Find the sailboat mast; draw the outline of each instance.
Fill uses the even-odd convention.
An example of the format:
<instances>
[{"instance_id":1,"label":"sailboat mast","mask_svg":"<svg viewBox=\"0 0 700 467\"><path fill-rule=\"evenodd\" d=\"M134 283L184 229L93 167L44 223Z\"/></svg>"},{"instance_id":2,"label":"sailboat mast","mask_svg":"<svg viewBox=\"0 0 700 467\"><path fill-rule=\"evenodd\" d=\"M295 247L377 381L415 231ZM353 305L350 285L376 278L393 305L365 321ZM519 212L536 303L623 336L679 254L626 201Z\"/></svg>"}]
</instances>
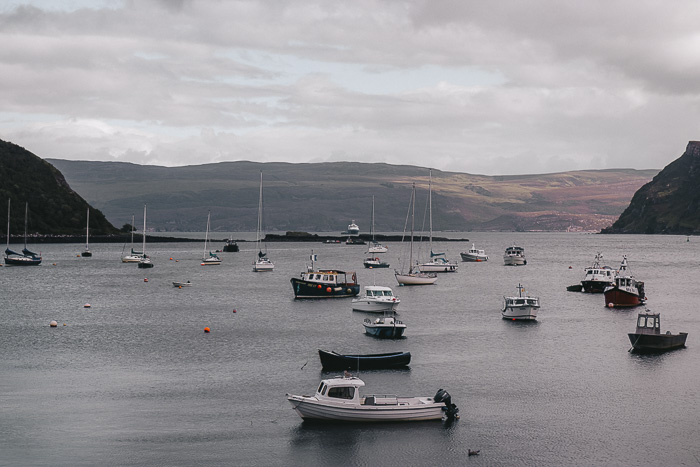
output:
<instances>
[{"instance_id":1,"label":"sailboat mast","mask_svg":"<svg viewBox=\"0 0 700 467\"><path fill-rule=\"evenodd\" d=\"M432 170L430 170L429 175L429 233L430 231L429 239L429 246L432 259L433 250L432 249L433 225L432 218Z\"/></svg>"},{"instance_id":2,"label":"sailboat mast","mask_svg":"<svg viewBox=\"0 0 700 467\"><path fill-rule=\"evenodd\" d=\"M24 234L24 248L26 251L27 244L26 240L27 236L28 213L28 202L26 202L25 205L25 215Z\"/></svg>"},{"instance_id":3,"label":"sailboat mast","mask_svg":"<svg viewBox=\"0 0 700 467\"><path fill-rule=\"evenodd\" d=\"M133 254L134 238L134 233L135 225L134 227L135 219L135 215L132 214L131 231L131 254Z\"/></svg>"},{"instance_id":4,"label":"sailboat mast","mask_svg":"<svg viewBox=\"0 0 700 467\"><path fill-rule=\"evenodd\" d=\"M88 250L89 242L89 207L87 210L87 216L86 235L86 250Z\"/></svg>"},{"instance_id":5,"label":"sailboat mast","mask_svg":"<svg viewBox=\"0 0 700 467\"><path fill-rule=\"evenodd\" d=\"M260 175L259 198L258 214L257 235L257 247L260 253L261 250L260 245L260 239L262 224L262 209L263 181L263 174L261 170Z\"/></svg>"},{"instance_id":6,"label":"sailboat mast","mask_svg":"<svg viewBox=\"0 0 700 467\"><path fill-rule=\"evenodd\" d=\"M412 272L413 264L412 254L413 256L413 244L414 228L415 206L415 183L413 183L412 193L411 200L412 209L411 218L411 237L410 244L409 267L409 274L413 273Z\"/></svg>"},{"instance_id":7,"label":"sailboat mast","mask_svg":"<svg viewBox=\"0 0 700 467\"><path fill-rule=\"evenodd\" d=\"M142 253L145 258L146 255L145 247L146 241L146 206L148 205L144 205L144 213L143 230L142 249Z\"/></svg>"},{"instance_id":8,"label":"sailboat mast","mask_svg":"<svg viewBox=\"0 0 700 467\"><path fill-rule=\"evenodd\" d=\"M210 226L210 212L209 210L208 214L206 230L205 237L204 253L204 257L205 259L207 254L208 234Z\"/></svg>"},{"instance_id":9,"label":"sailboat mast","mask_svg":"<svg viewBox=\"0 0 700 467\"><path fill-rule=\"evenodd\" d=\"M10 239L10 204L11 200L12 199L8 198L8 211L7 230L7 249L9 249Z\"/></svg>"},{"instance_id":10,"label":"sailboat mast","mask_svg":"<svg viewBox=\"0 0 700 467\"><path fill-rule=\"evenodd\" d=\"M372 200L372 218L371 231L372 239L373 243L375 239L374 233L374 229L375 213L375 209L374 204L375 198L373 195Z\"/></svg>"}]
</instances>

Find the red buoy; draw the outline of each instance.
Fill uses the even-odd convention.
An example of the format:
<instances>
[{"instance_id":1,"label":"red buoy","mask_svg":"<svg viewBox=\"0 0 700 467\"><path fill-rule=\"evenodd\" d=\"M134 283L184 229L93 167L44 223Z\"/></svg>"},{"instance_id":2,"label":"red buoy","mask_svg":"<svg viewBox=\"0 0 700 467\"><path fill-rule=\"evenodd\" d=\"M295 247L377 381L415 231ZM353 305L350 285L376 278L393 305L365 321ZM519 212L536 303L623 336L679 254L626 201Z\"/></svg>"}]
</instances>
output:
<instances>
[{"instance_id":1,"label":"red buoy","mask_svg":"<svg viewBox=\"0 0 700 467\"><path fill-rule=\"evenodd\" d=\"M205 327L204 330L205 333L209 333L210 332L210 328L209 327Z\"/></svg>"}]
</instances>

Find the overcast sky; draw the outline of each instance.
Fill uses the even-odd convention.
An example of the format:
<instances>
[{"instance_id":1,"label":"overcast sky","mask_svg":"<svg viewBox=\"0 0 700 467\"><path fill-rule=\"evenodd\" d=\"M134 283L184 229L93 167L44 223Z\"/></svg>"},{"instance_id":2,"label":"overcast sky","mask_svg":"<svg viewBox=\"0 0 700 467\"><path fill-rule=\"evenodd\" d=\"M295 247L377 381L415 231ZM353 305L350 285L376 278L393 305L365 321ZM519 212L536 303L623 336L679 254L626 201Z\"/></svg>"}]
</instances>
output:
<instances>
[{"instance_id":1,"label":"overcast sky","mask_svg":"<svg viewBox=\"0 0 700 467\"><path fill-rule=\"evenodd\" d=\"M688 141L700 138L700 1L688 0L669 2L634 0L610 1L354 0L129 1L45 0L3 0L0 4L0 139L12 141L45 158L122 161L162 165L183 165L236 160L304 162L351 161L417 165L452 171L482 174L540 173L595 168L662 168L682 154Z\"/></svg>"}]
</instances>

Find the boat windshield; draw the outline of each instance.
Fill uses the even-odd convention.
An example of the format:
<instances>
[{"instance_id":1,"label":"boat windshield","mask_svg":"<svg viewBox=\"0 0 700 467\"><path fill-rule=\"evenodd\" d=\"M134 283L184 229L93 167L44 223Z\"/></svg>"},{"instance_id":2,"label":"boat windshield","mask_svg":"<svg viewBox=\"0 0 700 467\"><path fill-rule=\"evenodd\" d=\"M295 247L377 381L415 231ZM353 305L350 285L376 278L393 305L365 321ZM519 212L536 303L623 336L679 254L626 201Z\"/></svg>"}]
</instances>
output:
<instances>
[{"instance_id":1,"label":"boat windshield","mask_svg":"<svg viewBox=\"0 0 700 467\"><path fill-rule=\"evenodd\" d=\"M354 399L355 387L334 387L329 389L328 393L328 397L338 398L343 399Z\"/></svg>"}]
</instances>

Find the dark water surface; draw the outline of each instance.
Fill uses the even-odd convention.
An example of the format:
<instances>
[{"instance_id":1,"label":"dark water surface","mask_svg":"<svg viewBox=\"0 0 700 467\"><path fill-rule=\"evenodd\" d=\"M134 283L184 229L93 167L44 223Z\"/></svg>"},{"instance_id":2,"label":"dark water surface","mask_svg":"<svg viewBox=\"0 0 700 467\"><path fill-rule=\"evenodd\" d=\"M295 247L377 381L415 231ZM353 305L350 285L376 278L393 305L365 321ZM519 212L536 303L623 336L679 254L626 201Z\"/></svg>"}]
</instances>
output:
<instances>
[{"instance_id":1,"label":"dark water surface","mask_svg":"<svg viewBox=\"0 0 700 467\"><path fill-rule=\"evenodd\" d=\"M363 270L364 246L313 244L268 244L276 269L271 273L252 273L252 244L243 244L241 253L224 253L222 266L200 267L201 244L149 244L156 267L147 271L119 261L123 245L94 245L94 258L75 257L82 245L41 245L45 262L40 267L0 267L0 465L538 465L698 465L700 457L700 314L697 291L700 284L700 239L671 236L615 236L531 233L511 234L469 233L470 242L440 244L455 259L474 242L491 256L487 263L460 263L459 273L441 275L436 285L414 288L396 286L393 269ZM449 425L439 422L404 424L318 425L303 423L285 399L285 393L312 394L323 376L316 349L369 353L408 350L414 356L409 370L363 372L367 392L433 396L439 387L449 390L461 412L461 419ZM662 312L662 331L689 332L687 348L660 355L630 354L627 333L633 331L638 310L607 310L602 296L567 292L565 287L579 282L597 251L602 251L606 264L616 268L623 254L628 255L631 271L646 284L649 309ZM361 323L367 314L351 311L350 299L294 301L289 279L303 271L312 247L319 257L317 266L356 270L362 285L390 285L401 299L400 317L408 326L404 340L380 340L364 335ZM501 296L515 293L519 281L542 301L537 323L515 323L500 319ZM528 266L503 267L502 252L515 241L526 250ZM384 258L395 267L401 245L392 243ZM173 280L192 280L193 287L176 289ZM480 456L468 457L468 449L480 449Z\"/></svg>"}]
</instances>

